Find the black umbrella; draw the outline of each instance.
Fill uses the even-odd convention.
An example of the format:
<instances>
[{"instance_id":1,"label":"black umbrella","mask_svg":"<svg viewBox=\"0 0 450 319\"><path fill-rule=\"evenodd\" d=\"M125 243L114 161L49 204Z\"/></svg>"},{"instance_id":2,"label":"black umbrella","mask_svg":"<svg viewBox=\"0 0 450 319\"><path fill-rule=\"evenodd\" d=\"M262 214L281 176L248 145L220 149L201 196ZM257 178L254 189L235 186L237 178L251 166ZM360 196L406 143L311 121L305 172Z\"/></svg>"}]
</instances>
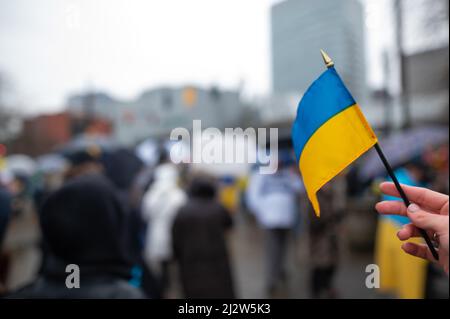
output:
<instances>
[{"instance_id":1,"label":"black umbrella","mask_svg":"<svg viewBox=\"0 0 450 319\"><path fill-rule=\"evenodd\" d=\"M111 139L107 137L99 136L79 135L81 136L76 137L66 144L61 147L59 151L62 155L66 155L71 154L92 148L97 148L103 151L110 151L118 148L118 145Z\"/></svg>"}]
</instances>

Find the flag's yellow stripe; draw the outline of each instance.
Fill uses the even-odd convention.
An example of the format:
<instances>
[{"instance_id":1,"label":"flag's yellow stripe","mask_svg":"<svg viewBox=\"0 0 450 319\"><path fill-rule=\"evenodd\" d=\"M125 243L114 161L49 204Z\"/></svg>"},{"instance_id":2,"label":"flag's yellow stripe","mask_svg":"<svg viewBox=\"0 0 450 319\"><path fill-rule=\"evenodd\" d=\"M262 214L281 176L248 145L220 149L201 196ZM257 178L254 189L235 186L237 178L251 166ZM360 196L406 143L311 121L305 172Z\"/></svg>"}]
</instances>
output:
<instances>
[{"instance_id":1,"label":"flag's yellow stripe","mask_svg":"<svg viewBox=\"0 0 450 319\"><path fill-rule=\"evenodd\" d=\"M320 217L320 209L316 194L323 186L374 145L377 141L376 136L356 103L333 117L323 125L314 133L305 146L300 157L299 166L307 192L309 198L313 205L316 214Z\"/></svg>"}]
</instances>

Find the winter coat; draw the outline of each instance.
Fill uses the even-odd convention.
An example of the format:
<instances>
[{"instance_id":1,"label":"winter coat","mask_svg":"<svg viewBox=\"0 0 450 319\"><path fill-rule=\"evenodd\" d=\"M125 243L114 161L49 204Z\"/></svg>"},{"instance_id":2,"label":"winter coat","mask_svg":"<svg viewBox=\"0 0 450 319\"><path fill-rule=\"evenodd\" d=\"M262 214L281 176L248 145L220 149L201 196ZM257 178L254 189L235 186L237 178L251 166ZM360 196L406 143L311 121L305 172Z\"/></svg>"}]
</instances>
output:
<instances>
[{"instance_id":1,"label":"winter coat","mask_svg":"<svg viewBox=\"0 0 450 319\"><path fill-rule=\"evenodd\" d=\"M174 222L172 232L175 257L178 263L185 298L235 298L230 262L226 245L225 231L232 226L232 220L228 211L214 199L214 192L205 185L196 184L191 187L189 200L180 210Z\"/></svg>"},{"instance_id":2,"label":"winter coat","mask_svg":"<svg viewBox=\"0 0 450 319\"><path fill-rule=\"evenodd\" d=\"M249 207L254 214L257 220L262 227L268 229L290 229L294 227L298 221L298 217L300 213L298 202L298 196L303 190L303 185L300 179L289 169L279 169L275 174L269 175L262 175L255 172L250 179L249 186L247 192L247 198Z\"/></svg>"},{"instance_id":3,"label":"winter coat","mask_svg":"<svg viewBox=\"0 0 450 319\"><path fill-rule=\"evenodd\" d=\"M144 298L142 291L128 284L130 276L132 264L129 257L126 237L127 231L127 214L111 183L103 176L93 174L73 179L49 197L43 204L40 219L44 242L48 248L48 255L43 266L42 272L35 282L12 295L10 298ZM74 264L79 267L80 288L67 289L66 282L68 274L65 267L70 264Z\"/></svg>"},{"instance_id":4,"label":"winter coat","mask_svg":"<svg viewBox=\"0 0 450 319\"><path fill-rule=\"evenodd\" d=\"M172 259L172 243L171 232L173 221L178 210L186 201L186 196L182 189L177 185L178 177L178 173L175 165L171 164L163 164L158 167L155 172L155 179L153 184L144 196L142 210L143 218L148 224L145 247L145 258L149 264L157 263Z\"/></svg>"},{"instance_id":5,"label":"winter coat","mask_svg":"<svg viewBox=\"0 0 450 319\"><path fill-rule=\"evenodd\" d=\"M11 203L12 199L10 193L5 190L3 190L0 185L0 249L4 235L6 232L7 227L11 212Z\"/></svg>"}]
</instances>

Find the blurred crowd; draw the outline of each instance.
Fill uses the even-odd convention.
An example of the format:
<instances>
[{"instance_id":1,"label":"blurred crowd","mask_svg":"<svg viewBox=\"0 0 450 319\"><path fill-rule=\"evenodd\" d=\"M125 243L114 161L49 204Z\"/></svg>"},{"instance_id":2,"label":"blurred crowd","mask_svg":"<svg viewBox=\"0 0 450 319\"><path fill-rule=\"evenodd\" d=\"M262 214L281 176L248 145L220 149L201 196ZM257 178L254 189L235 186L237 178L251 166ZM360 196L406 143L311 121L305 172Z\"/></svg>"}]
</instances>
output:
<instances>
[{"instance_id":1,"label":"blurred crowd","mask_svg":"<svg viewBox=\"0 0 450 319\"><path fill-rule=\"evenodd\" d=\"M171 160L167 148L159 147L157 160L147 165L133 150L119 147L108 149L94 143L48 155L30 172L24 159L16 158L21 164L0 171L0 294L9 298L232 298L239 297L229 244L230 231L237 222L254 223L264 235L264 279L265 296L274 298L290 276L287 265L289 241L307 237L308 269L297 269L308 274L309 286L305 288L311 298L340 298L334 279L339 269L343 237L343 223L351 224L350 213L366 197L372 198L364 207L364 219L374 214L372 204L381 196L376 186L384 176L379 174L366 180L357 177L361 167L343 173L323 188L319 194L322 210L321 218L317 218L308 202L292 150L288 148L279 150L278 169L274 175L260 175L257 163L246 176L213 176L186 164L175 165ZM374 259L382 270L382 293L386 296L405 298L441 297L437 288L447 278L431 265L402 253L394 233L407 222L399 218L383 217L378 220L375 242ZM420 153L397 165L396 173L402 183L427 187L448 194L448 141L437 146L423 148ZM68 265L76 265L80 269L81 284L79 289L67 289ZM178 287L178 293L174 295L174 287Z\"/></svg>"}]
</instances>

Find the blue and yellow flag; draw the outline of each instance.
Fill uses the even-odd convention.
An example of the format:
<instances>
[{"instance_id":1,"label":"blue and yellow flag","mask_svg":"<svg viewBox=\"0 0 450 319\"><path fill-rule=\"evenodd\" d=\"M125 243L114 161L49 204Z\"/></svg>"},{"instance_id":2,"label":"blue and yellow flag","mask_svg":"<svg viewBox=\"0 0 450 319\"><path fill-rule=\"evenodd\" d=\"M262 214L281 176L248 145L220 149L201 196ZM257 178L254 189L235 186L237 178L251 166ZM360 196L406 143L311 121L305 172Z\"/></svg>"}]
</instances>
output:
<instances>
[{"instance_id":1,"label":"blue and yellow flag","mask_svg":"<svg viewBox=\"0 0 450 319\"><path fill-rule=\"evenodd\" d=\"M292 129L292 138L299 167L308 196L317 215L320 216L320 208L316 194L322 187L377 143L377 138L360 109L336 71L332 66L316 80L306 92L298 107L297 116Z\"/></svg>"}]
</instances>

